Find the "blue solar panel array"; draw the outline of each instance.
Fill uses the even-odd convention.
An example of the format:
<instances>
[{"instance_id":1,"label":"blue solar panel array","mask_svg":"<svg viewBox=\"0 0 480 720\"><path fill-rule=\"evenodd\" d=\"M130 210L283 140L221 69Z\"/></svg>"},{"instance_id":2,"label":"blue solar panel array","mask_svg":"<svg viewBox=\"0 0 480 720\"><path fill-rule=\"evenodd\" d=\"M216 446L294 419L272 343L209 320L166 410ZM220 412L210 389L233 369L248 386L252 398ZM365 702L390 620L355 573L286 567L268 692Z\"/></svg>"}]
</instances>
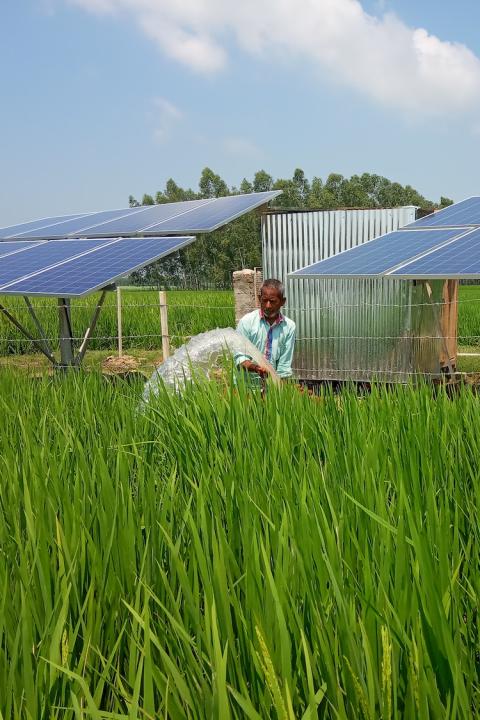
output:
<instances>
[{"instance_id":1,"label":"blue solar panel array","mask_svg":"<svg viewBox=\"0 0 480 720\"><path fill-rule=\"evenodd\" d=\"M386 277L410 279L431 279L480 278L480 197L472 197L424 217L395 232L380 237L327 259L291 273L288 277L297 278Z\"/></svg>"},{"instance_id":2,"label":"blue solar panel array","mask_svg":"<svg viewBox=\"0 0 480 720\"><path fill-rule=\"evenodd\" d=\"M446 244L430 253L408 263L391 273L392 277L411 279L457 279L476 279L480 277L480 229L476 229L450 243Z\"/></svg>"},{"instance_id":3,"label":"blue solar panel array","mask_svg":"<svg viewBox=\"0 0 480 720\"><path fill-rule=\"evenodd\" d=\"M40 271L52 265L66 261L82 253L92 250L105 244L105 240L91 240L73 241L63 240L63 241L39 243L27 250L8 255L0 258L0 288L3 288L6 284Z\"/></svg>"},{"instance_id":4,"label":"blue solar panel array","mask_svg":"<svg viewBox=\"0 0 480 720\"><path fill-rule=\"evenodd\" d=\"M115 237L141 234L147 236L176 234L181 235L210 232L247 212L267 203L279 195L282 191L271 191L216 198L187 201L78 215L49 218L0 229L0 239L37 239L94 237Z\"/></svg>"},{"instance_id":5,"label":"blue solar panel array","mask_svg":"<svg viewBox=\"0 0 480 720\"><path fill-rule=\"evenodd\" d=\"M278 195L279 191L222 197L207 201L208 204L201 205L178 214L164 221L155 224L148 228L148 232L167 233L200 233L209 232L264 204Z\"/></svg>"},{"instance_id":6,"label":"blue solar panel array","mask_svg":"<svg viewBox=\"0 0 480 720\"><path fill-rule=\"evenodd\" d=\"M177 218L185 222L190 213L211 203L212 200L204 200L187 201L175 203L169 203L138 208L123 217L114 217L104 222L100 225L89 223L88 227L82 228L80 232L89 232L93 231L102 235L119 234L123 236L140 232L139 227L144 234L163 232L156 229ZM121 234L115 231L121 223Z\"/></svg>"},{"instance_id":7,"label":"blue solar panel array","mask_svg":"<svg viewBox=\"0 0 480 720\"><path fill-rule=\"evenodd\" d=\"M80 297L108 285L117 279L186 246L193 241L194 237L158 237L146 239L107 239L55 240L30 244L29 248L24 248L29 243L20 243L0 242L0 294L19 295L36 295L60 297ZM2 254L2 248L14 244L23 248L13 254Z\"/></svg>"},{"instance_id":8,"label":"blue solar panel array","mask_svg":"<svg viewBox=\"0 0 480 720\"><path fill-rule=\"evenodd\" d=\"M17 225L8 227L0 228L0 238L6 238L14 235L20 239L24 236L28 236L28 232L35 232L39 227L52 226L56 224L78 218L83 218L87 215L83 212L82 214L68 215L45 218L27 222Z\"/></svg>"},{"instance_id":9,"label":"blue solar panel array","mask_svg":"<svg viewBox=\"0 0 480 720\"><path fill-rule=\"evenodd\" d=\"M399 265L456 237L459 233L458 229L443 229L421 230L423 231L411 230L395 231L338 254L290 274L290 277L321 277L325 278L338 277L364 277L384 275Z\"/></svg>"},{"instance_id":10,"label":"blue solar panel array","mask_svg":"<svg viewBox=\"0 0 480 720\"><path fill-rule=\"evenodd\" d=\"M0 241L0 257L23 251L38 244L39 243L35 243L23 241Z\"/></svg>"},{"instance_id":11,"label":"blue solar panel array","mask_svg":"<svg viewBox=\"0 0 480 720\"><path fill-rule=\"evenodd\" d=\"M455 227L459 228L480 226L480 197L473 197L462 201L436 212L419 219L408 226L408 229L424 227Z\"/></svg>"}]
</instances>

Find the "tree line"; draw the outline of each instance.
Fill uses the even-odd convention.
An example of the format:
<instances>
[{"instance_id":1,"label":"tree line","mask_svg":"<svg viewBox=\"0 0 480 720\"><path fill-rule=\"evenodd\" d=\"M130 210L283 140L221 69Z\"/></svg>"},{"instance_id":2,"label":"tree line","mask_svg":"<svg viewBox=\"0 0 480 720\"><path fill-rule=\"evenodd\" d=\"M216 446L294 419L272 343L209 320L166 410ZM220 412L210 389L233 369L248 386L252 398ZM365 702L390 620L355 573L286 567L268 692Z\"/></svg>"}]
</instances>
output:
<instances>
[{"instance_id":1,"label":"tree line","mask_svg":"<svg viewBox=\"0 0 480 720\"><path fill-rule=\"evenodd\" d=\"M263 169L256 172L252 180L244 178L238 187L228 187L227 183L207 166L201 173L197 191L181 188L172 178L167 181L163 190L157 191L154 195L144 194L140 202L132 194L129 198L130 207L227 196L232 194L282 190L282 194L273 201L274 207L285 210L295 209L326 210L353 208L376 208L415 205L428 212L452 204L453 200L442 196L438 203L427 199L409 185L404 186L379 175L366 173L345 178L342 174L331 173L324 182L319 176L309 180L302 169L296 169L290 179L275 179ZM261 266L260 216L253 211L214 233L198 236L197 241L185 249L134 274L131 279L136 283L167 287L230 287L232 272L239 268Z\"/></svg>"}]
</instances>

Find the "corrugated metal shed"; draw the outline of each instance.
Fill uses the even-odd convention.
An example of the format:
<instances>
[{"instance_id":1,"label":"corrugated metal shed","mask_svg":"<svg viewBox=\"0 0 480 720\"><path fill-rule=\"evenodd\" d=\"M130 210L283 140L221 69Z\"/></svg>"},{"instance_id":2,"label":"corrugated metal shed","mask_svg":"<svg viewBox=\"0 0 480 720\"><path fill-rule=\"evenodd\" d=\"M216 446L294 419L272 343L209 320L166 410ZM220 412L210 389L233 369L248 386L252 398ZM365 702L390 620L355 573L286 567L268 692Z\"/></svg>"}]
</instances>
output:
<instances>
[{"instance_id":1,"label":"corrugated metal shed","mask_svg":"<svg viewBox=\"0 0 480 720\"><path fill-rule=\"evenodd\" d=\"M310 380L369 380L376 378L392 381L405 381L417 374L439 375L441 371L439 360L444 342L438 331L438 324L423 285L408 281L380 280L349 280L287 279L288 273L348 249L387 232L398 229L415 220L416 207L362 210L274 212L264 214L262 222L263 263L264 277L275 277L287 284L286 314L297 322L297 339L293 370L298 378ZM433 302L442 302L442 282L432 282Z\"/></svg>"}]
</instances>

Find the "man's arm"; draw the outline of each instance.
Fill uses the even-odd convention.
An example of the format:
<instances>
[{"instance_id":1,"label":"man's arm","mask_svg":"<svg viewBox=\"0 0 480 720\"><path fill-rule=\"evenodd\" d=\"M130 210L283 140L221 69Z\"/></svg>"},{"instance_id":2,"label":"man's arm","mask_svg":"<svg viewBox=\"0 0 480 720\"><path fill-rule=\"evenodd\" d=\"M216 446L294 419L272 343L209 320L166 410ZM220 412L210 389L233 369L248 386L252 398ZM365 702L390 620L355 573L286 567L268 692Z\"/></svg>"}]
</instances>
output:
<instances>
[{"instance_id":1,"label":"man's arm","mask_svg":"<svg viewBox=\"0 0 480 720\"><path fill-rule=\"evenodd\" d=\"M296 329L293 323L293 327L289 328L281 355L278 358L276 370L278 374L281 378L287 378L292 376L292 364L295 341L295 337Z\"/></svg>"},{"instance_id":2,"label":"man's arm","mask_svg":"<svg viewBox=\"0 0 480 720\"><path fill-rule=\"evenodd\" d=\"M234 353L234 359L235 365L242 368L247 371L262 375L268 374L268 371L267 371L252 360L251 356L243 353ZM237 326L236 331L248 340L251 340L249 333L249 327L242 317Z\"/></svg>"},{"instance_id":3,"label":"man's arm","mask_svg":"<svg viewBox=\"0 0 480 720\"><path fill-rule=\"evenodd\" d=\"M251 357L243 353L238 352L234 354L234 361L236 366L238 367L247 361L251 361ZM238 323L236 330L236 332L248 339L249 339L248 333L248 329L245 323L244 318L241 318Z\"/></svg>"}]
</instances>

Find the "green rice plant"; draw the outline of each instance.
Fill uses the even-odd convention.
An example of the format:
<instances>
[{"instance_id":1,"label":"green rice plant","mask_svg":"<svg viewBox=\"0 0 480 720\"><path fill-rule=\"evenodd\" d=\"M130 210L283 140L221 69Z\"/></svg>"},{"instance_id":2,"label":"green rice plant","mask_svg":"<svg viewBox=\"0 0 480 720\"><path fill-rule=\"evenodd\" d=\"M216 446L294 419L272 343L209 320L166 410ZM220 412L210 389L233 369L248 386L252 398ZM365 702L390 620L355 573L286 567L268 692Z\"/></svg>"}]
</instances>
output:
<instances>
[{"instance_id":1,"label":"green rice plant","mask_svg":"<svg viewBox=\"0 0 480 720\"><path fill-rule=\"evenodd\" d=\"M233 293L228 291L171 291L167 293L169 329L174 347L178 347L189 337L216 327L234 326ZM141 348L148 350L161 349L161 336L158 291L138 289L122 289L122 332L124 349ZM114 350L118 344L117 311L116 293L109 293L107 297L89 346L93 350ZM0 312L0 355L17 354L35 351L35 347ZM45 333L54 349L58 351L58 317L56 300L47 298L39 298L32 302ZM73 329L78 346L88 325L99 295L95 294L78 300L72 300L72 311ZM38 338L39 334L29 314L28 309L22 298L4 297L0 301L22 322L33 337Z\"/></svg>"},{"instance_id":2,"label":"green rice plant","mask_svg":"<svg viewBox=\"0 0 480 720\"><path fill-rule=\"evenodd\" d=\"M0 711L2 718L332 718L468 718L479 714L479 594L480 408L477 397L464 390L452 399L441 389L400 387L388 391L379 387L360 399L352 388L340 396L327 392L315 399L289 386L269 389L264 400L238 382L190 384L181 396L162 392L142 414L137 410L142 388L80 373L37 381L4 372L0 375L2 429L0 437Z\"/></svg>"},{"instance_id":3,"label":"green rice plant","mask_svg":"<svg viewBox=\"0 0 480 720\"><path fill-rule=\"evenodd\" d=\"M459 286L458 323L458 334L460 338L459 345L473 346L480 345L480 286L476 285L472 286L463 286Z\"/></svg>"}]
</instances>

